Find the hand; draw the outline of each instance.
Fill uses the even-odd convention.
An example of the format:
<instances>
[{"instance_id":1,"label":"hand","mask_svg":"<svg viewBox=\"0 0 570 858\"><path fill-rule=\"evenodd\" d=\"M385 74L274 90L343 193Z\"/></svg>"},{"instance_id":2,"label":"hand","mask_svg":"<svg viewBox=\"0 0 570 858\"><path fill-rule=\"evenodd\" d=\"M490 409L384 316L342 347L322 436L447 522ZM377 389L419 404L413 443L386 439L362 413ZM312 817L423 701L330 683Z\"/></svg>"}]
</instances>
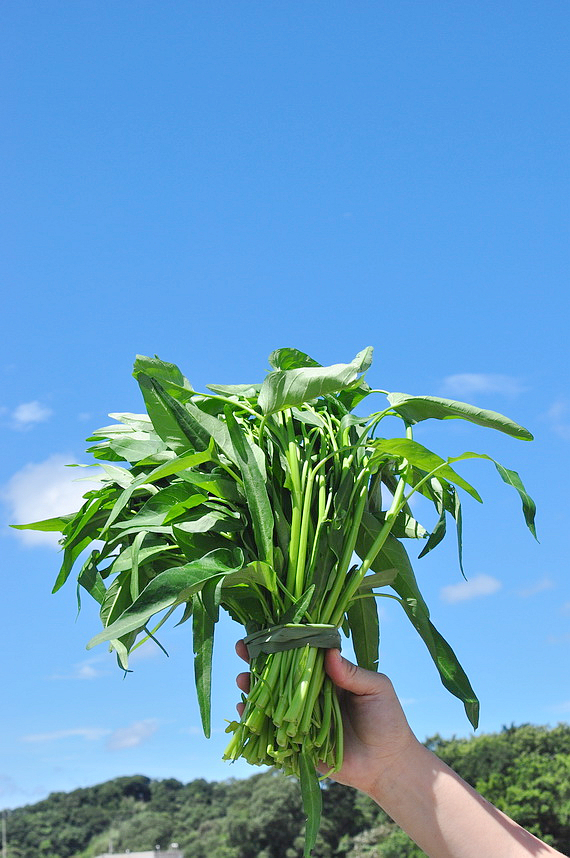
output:
<instances>
[{"instance_id":1,"label":"hand","mask_svg":"<svg viewBox=\"0 0 570 858\"><path fill-rule=\"evenodd\" d=\"M338 650L332 649L327 651L325 658L325 669L336 686L342 713L344 730L344 759L341 769L331 776L336 781L359 789L377 798L383 779L394 776L394 770L409 751L420 745L408 725L400 704L390 681L386 676L362 669L343 658ZM248 693L250 684L249 673L240 673L237 678L237 685L243 692ZM248 662L247 650L242 640L237 642L236 653ZM236 708L241 716L244 704L240 703ZM321 771L325 775L327 770L323 767Z\"/></svg>"},{"instance_id":2,"label":"hand","mask_svg":"<svg viewBox=\"0 0 570 858\"><path fill-rule=\"evenodd\" d=\"M419 745L408 724L391 682L385 675L362 669L342 657L337 649L327 650L325 658L325 669L336 686L342 713L344 732L344 759L340 771L330 776L336 781L359 789L377 798L384 778L391 777L403 758Z\"/></svg>"}]
</instances>

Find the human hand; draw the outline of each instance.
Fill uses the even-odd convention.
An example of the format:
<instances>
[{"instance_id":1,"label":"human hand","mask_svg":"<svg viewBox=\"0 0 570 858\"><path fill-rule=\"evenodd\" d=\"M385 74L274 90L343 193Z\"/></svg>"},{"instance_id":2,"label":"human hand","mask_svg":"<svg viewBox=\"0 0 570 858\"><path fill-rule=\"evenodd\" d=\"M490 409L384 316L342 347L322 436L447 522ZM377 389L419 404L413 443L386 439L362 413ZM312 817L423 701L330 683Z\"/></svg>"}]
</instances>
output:
<instances>
[{"instance_id":1,"label":"human hand","mask_svg":"<svg viewBox=\"0 0 570 858\"><path fill-rule=\"evenodd\" d=\"M336 781L359 789L377 798L384 782L395 775L395 770L409 752L415 749L419 744L408 724L391 682L386 676L362 669L343 658L337 649L329 649L325 655L325 669L336 687L342 713L344 734L344 757L341 769L330 776ZM239 673L236 680L238 687L247 695L250 685L249 673ZM247 648L242 640L236 643L236 653L248 662ZM236 708L241 716L245 704L239 703ZM321 767L321 773L327 774L326 767Z\"/></svg>"},{"instance_id":2,"label":"human hand","mask_svg":"<svg viewBox=\"0 0 570 858\"><path fill-rule=\"evenodd\" d=\"M359 789L377 798L384 785L394 774L405 757L419 745L408 724L391 682L385 675L362 669L342 657L337 649L329 649L325 656L325 670L336 686L342 714L344 734L344 756L341 769L330 776L336 781Z\"/></svg>"}]
</instances>

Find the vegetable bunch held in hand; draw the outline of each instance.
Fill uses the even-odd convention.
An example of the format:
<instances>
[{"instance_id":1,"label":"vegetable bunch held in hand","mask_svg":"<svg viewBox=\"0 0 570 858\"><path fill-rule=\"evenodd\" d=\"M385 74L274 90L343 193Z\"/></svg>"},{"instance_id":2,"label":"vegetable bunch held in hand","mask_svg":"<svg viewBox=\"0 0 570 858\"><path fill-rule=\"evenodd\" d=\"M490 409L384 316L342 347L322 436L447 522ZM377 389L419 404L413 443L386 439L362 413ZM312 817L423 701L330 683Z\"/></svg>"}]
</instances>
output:
<instances>
[{"instance_id":1,"label":"vegetable bunch held in hand","mask_svg":"<svg viewBox=\"0 0 570 858\"><path fill-rule=\"evenodd\" d=\"M251 687L242 717L227 728L233 734L224 757L275 766L300 778L307 816L307 852L314 842L318 827L320 795L316 767L320 761L333 772L342 764L342 725L336 695L322 664L325 649L340 646L339 628L351 637L359 665L376 670L379 634L375 596L386 594L399 602L426 645L446 688L463 701L470 723L478 725L478 701L451 648L432 625L403 542L414 539L423 541L422 557L443 540L449 516L456 524L461 565L461 489L480 501L479 493L452 466L463 459L491 457L471 452L445 459L413 440L413 426L426 419L460 418L526 440L533 438L527 430L500 414L446 399L371 390L363 377L372 360L372 347L361 351L351 363L323 367L299 350L284 348L271 353L271 370L262 384L210 385L207 392L197 393L175 365L139 355L133 369L146 405L146 414L112 414L117 423L93 433L90 451L105 471L101 487L87 493L80 512L27 526L62 531L63 563L54 590L63 584L80 555L94 541L98 542L80 568L77 582L99 603L103 629L88 645L108 642L125 670L131 650L152 637L177 608L183 605L182 623L192 617L196 684L205 734L209 734L212 647L220 607L245 627L251 664ZM534 505L517 474L494 461L501 478L519 493L528 527L534 532ZM408 501L418 492L436 507L436 524L430 533L413 517ZM364 417L364 399L379 393L387 395L385 407ZM401 419L401 437L382 437L384 418Z\"/></svg>"}]
</instances>

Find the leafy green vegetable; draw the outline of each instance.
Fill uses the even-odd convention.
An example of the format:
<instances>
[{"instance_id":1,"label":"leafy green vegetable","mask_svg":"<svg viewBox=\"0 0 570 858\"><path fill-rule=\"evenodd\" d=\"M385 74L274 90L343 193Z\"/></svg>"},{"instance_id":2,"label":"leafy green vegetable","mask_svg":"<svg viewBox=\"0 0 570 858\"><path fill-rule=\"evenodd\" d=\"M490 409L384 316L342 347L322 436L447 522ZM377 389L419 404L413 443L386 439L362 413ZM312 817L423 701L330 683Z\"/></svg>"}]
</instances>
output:
<instances>
[{"instance_id":1,"label":"leafy green vegetable","mask_svg":"<svg viewBox=\"0 0 570 858\"><path fill-rule=\"evenodd\" d=\"M529 431L501 414L437 397L389 393L387 405L367 415L354 412L373 392L364 378L373 358L370 346L349 362L324 366L296 348L280 348L270 355L271 370L260 384L209 385L209 393L196 392L177 366L155 357L136 356L134 371L148 413L111 415L116 423L92 433L89 450L105 472L100 488L87 492L79 512L17 527L62 532L63 562L53 590L60 588L79 561L78 586L98 602L103 628L87 646L107 642L125 670L132 650L155 635L178 607L182 611L179 625L192 617L196 689L205 733L209 736L213 641L221 607L252 636L251 687L241 721L232 721L225 759L243 757L253 764L274 766L300 778L306 818L306 856L310 853L318 832L321 802L317 765L322 760L333 772L342 766L343 740L341 715L335 691L323 668L324 650L310 641L335 646L341 626L351 637L359 665L377 670L380 632L375 596L387 594L398 601L427 647L444 686L462 701L470 722L477 726L479 703L453 650L433 625L405 547L408 540L421 541L421 558L445 538L448 514L455 523L462 572L462 523L460 491L481 502L478 491L451 466L476 457L493 462L502 480L518 492L526 524L535 536L535 507L518 474L486 455L468 452L445 458L414 440L412 426L428 419L461 419L528 441ZM434 506L435 524L430 531L414 518L409 502L418 492ZM381 438L380 425L386 416L402 418L402 437ZM95 541L97 545L84 560L80 555Z\"/></svg>"}]
</instances>

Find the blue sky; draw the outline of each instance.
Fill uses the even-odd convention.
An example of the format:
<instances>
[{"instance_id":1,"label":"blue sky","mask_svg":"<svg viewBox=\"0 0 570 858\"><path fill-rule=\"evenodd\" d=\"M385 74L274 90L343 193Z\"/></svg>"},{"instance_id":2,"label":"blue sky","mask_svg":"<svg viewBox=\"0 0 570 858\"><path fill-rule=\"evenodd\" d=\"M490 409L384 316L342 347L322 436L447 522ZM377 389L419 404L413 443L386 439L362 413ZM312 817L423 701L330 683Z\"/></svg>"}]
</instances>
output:
<instances>
[{"instance_id":1,"label":"blue sky","mask_svg":"<svg viewBox=\"0 0 570 858\"><path fill-rule=\"evenodd\" d=\"M270 350L291 344L325 363L348 361L367 344L376 348L369 379L377 388L458 397L508 414L535 434L532 444L452 421L422 424L415 437L445 456L481 450L519 471L537 504L538 545L525 528L517 495L500 481L490 462L465 462L460 471L480 488L485 505L465 500L464 547L468 584L462 583L452 542L415 564L436 625L456 650L481 700L481 730L492 731L513 723L555 724L569 718L568 457L570 446L570 393L568 383L568 36L570 17L567 2L262 2L19 2L4 0L0 12L5 49L0 61L4 134L0 143L3 309L0 410L1 571L2 729L0 736L0 808L34 802L48 794L131 773L186 779L248 776L251 768L222 763L224 721L234 715L237 627L225 622L216 643L213 738L202 739L193 687L189 625L165 632L168 660L155 648L142 649L127 680L103 647L86 653L85 643L98 629L96 611L87 604L76 622L74 586L49 595L59 565L56 547L9 529L7 525L72 510L85 488L63 463L89 463L83 439L115 412L143 410L131 369L135 353L155 354L179 364L194 385L262 380ZM442 688L426 652L395 603L382 603L382 669L392 677L419 738L470 734L461 705Z\"/></svg>"}]
</instances>

